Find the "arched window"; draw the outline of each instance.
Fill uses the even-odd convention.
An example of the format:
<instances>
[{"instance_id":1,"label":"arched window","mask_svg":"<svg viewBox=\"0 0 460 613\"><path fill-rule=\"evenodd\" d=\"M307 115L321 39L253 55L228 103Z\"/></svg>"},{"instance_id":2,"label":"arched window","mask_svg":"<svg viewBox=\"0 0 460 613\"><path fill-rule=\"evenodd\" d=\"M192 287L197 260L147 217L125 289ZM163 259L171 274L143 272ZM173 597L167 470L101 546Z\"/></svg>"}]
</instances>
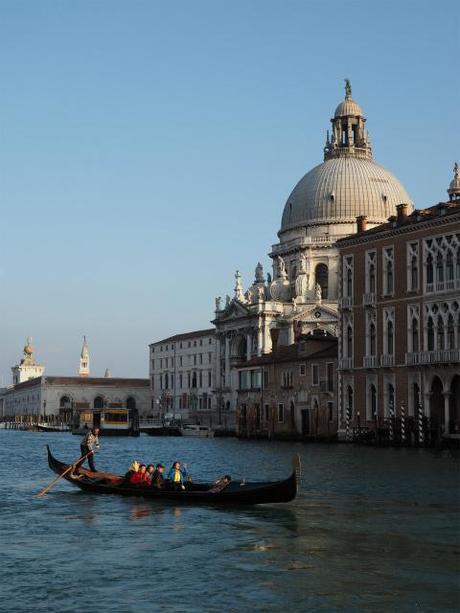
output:
<instances>
[{"instance_id":1,"label":"arched window","mask_svg":"<svg viewBox=\"0 0 460 613\"><path fill-rule=\"evenodd\" d=\"M94 409L102 409L104 406L104 400L101 396L97 396L94 400L93 405Z\"/></svg>"},{"instance_id":2,"label":"arched window","mask_svg":"<svg viewBox=\"0 0 460 613\"><path fill-rule=\"evenodd\" d=\"M353 351L353 336L352 327L349 325L347 328L347 337L346 341L347 353L347 357L352 357Z\"/></svg>"},{"instance_id":3,"label":"arched window","mask_svg":"<svg viewBox=\"0 0 460 613\"><path fill-rule=\"evenodd\" d=\"M411 333L412 331L412 352L418 352L419 350L419 339L418 322L417 318L414 317L412 320Z\"/></svg>"},{"instance_id":4,"label":"arched window","mask_svg":"<svg viewBox=\"0 0 460 613\"><path fill-rule=\"evenodd\" d=\"M376 334L375 323L371 322L369 330L369 355L371 356L375 356L376 354Z\"/></svg>"},{"instance_id":5,"label":"arched window","mask_svg":"<svg viewBox=\"0 0 460 613\"><path fill-rule=\"evenodd\" d=\"M369 292L371 293L375 293L376 289L376 282L375 265L372 261L369 265Z\"/></svg>"},{"instance_id":6,"label":"arched window","mask_svg":"<svg viewBox=\"0 0 460 613\"><path fill-rule=\"evenodd\" d=\"M60 408L63 409L70 409L71 407L71 401L69 397L67 396L63 396L60 400Z\"/></svg>"},{"instance_id":7,"label":"arched window","mask_svg":"<svg viewBox=\"0 0 460 613\"><path fill-rule=\"evenodd\" d=\"M438 316L437 325L437 350L441 350L445 348L444 345L445 345L444 340L444 322L441 316L441 315Z\"/></svg>"},{"instance_id":8,"label":"arched window","mask_svg":"<svg viewBox=\"0 0 460 613\"><path fill-rule=\"evenodd\" d=\"M448 318L447 329L447 349L454 349L455 347L455 332L454 319L451 313Z\"/></svg>"},{"instance_id":9,"label":"arched window","mask_svg":"<svg viewBox=\"0 0 460 613\"><path fill-rule=\"evenodd\" d=\"M427 347L428 351L434 351L434 324L431 315L428 319L427 326Z\"/></svg>"},{"instance_id":10,"label":"arched window","mask_svg":"<svg viewBox=\"0 0 460 613\"><path fill-rule=\"evenodd\" d=\"M453 281L454 279L454 268L453 253L449 250L447 254L446 261L446 281Z\"/></svg>"},{"instance_id":11,"label":"arched window","mask_svg":"<svg viewBox=\"0 0 460 613\"><path fill-rule=\"evenodd\" d=\"M328 298L328 268L326 264L321 263L316 266L315 271L315 281L320 285L321 289L321 296L324 300Z\"/></svg>"},{"instance_id":12,"label":"arched window","mask_svg":"<svg viewBox=\"0 0 460 613\"><path fill-rule=\"evenodd\" d=\"M388 355L393 355L394 351L394 330L393 323L391 319L389 319L387 323L387 351Z\"/></svg>"},{"instance_id":13,"label":"arched window","mask_svg":"<svg viewBox=\"0 0 460 613\"><path fill-rule=\"evenodd\" d=\"M411 289L414 290L418 288L418 260L416 254L411 257L410 267Z\"/></svg>"},{"instance_id":14,"label":"arched window","mask_svg":"<svg viewBox=\"0 0 460 613\"><path fill-rule=\"evenodd\" d=\"M433 282L434 273L433 266L433 257L431 253L429 253L427 257L426 264L426 278L427 284L432 284Z\"/></svg>"},{"instance_id":15,"label":"arched window","mask_svg":"<svg viewBox=\"0 0 460 613\"><path fill-rule=\"evenodd\" d=\"M388 259L386 265L386 293L388 294L392 294L394 290L393 264L393 261L390 259Z\"/></svg>"},{"instance_id":16,"label":"arched window","mask_svg":"<svg viewBox=\"0 0 460 613\"><path fill-rule=\"evenodd\" d=\"M135 398L131 397L128 397L126 401L126 405L127 409L131 410L136 408L136 402Z\"/></svg>"},{"instance_id":17,"label":"arched window","mask_svg":"<svg viewBox=\"0 0 460 613\"><path fill-rule=\"evenodd\" d=\"M443 257L441 253L438 253L436 263L436 281L439 283L444 281L444 266Z\"/></svg>"},{"instance_id":18,"label":"arched window","mask_svg":"<svg viewBox=\"0 0 460 613\"><path fill-rule=\"evenodd\" d=\"M169 378L168 373L165 373L165 378L164 382L165 380L164 386L165 384L165 389L168 389L169 383Z\"/></svg>"},{"instance_id":19,"label":"arched window","mask_svg":"<svg viewBox=\"0 0 460 613\"><path fill-rule=\"evenodd\" d=\"M375 420L377 417L377 394L375 385L371 384L370 389L370 399L371 419Z\"/></svg>"},{"instance_id":20,"label":"arched window","mask_svg":"<svg viewBox=\"0 0 460 613\"><path fill-rule=\"evenodd\" d=\"M346 296L351 298L352 294L352 272L351 268L348 268L346 274Z\"/></svg>"}]
</instances>

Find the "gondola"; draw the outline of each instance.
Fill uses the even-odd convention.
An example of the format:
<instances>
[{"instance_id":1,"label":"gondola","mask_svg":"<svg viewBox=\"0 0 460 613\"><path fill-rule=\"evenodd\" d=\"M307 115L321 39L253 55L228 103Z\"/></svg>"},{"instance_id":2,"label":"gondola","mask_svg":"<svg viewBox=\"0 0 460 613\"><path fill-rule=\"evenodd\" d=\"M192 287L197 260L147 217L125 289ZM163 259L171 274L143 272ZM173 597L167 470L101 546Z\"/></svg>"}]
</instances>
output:
<instances>
[{"instance_id":1,"label":"gondola","mask_svg":"<svg viewBox=\"0 0 460 613\"><path fill-rule=\"evenodd\" d=\"M158 490L147 486L136 486L128 484L123 476L98 471L94 472L77 465L74 469L69 471L63 478L87 493L102 494L115 494L125 496L136 496L154 500L173 501L177 503L197 504L248 505L274 503L286 503L291 501L296 497L300 481L300 458L297 454L293 460L293 470L289 478L281 481L267 482L248 482L237 480L233 480L220 491L212 491L214 483L193 483L187 484L187 489L182 491L163 489ZM64 473L71 466L56 459L47 445L49 467L58 475Z\"/></svg>"}]
</instances>

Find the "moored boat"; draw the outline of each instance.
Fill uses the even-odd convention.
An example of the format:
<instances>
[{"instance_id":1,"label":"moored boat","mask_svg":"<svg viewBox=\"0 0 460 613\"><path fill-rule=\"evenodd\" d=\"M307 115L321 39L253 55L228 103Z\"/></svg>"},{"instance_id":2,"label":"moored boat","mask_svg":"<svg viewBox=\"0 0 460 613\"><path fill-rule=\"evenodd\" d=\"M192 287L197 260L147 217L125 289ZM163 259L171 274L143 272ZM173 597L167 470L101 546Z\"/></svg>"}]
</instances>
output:
<instances>
[{"instance_id":1,"label":"moored boat","mask_svg":"<svg viewBox=\"0 0 460 613\"><path fill-rule=\"evenodd\" d=\"M127 483L123 476L99 471L94 472L77 465L73 470L69 470L71 465L59 461L54 456L47 445L49 467L56 473L85 492L97 494L116 494L124 496L135 496L154 500L173 501L178 503L201 504L246 505L289 502L296 497L300 481L300 459L298 455L294 457L292 474L286 479L281 481L265 482L247 482L243 480L232 480L223 489L216 489L214 483L189 483L186 490L157 489L147 486L137 486Z\"/></svg>"},{"instance_id":2,"label":"moored boat","mask_svg":"<svg viewBox=\"0 0 460 613\"><path fill-rule=\"evenodd\" d=\"M210 427L206 426L202 426L194 424L186 424L181 427L180 431L183 436L206 437L211 438L209 437L214 437L214 431Z\"/></svg>"}]
</instances>

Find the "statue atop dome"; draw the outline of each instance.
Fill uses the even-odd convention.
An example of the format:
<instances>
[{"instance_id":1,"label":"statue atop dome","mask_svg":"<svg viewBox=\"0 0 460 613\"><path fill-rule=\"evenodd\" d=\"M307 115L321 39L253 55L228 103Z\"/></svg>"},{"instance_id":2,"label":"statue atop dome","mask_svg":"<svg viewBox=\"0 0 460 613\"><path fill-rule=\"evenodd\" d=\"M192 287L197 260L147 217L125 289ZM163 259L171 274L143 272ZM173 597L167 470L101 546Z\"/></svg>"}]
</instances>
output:
<instances>
[{"instance_id":1,"label":"statue atop dome","mask_svg":"<svg viewBox=\"0 0 460 613\"><path fill-rule=\"evenodd\" d=\"M351 99L352 97L352 91L351 87L350 80L346 78L345 81L345 89L346 99Z\"/></svg>"},{"instance_id":2,"label":"statue atop dome","mask_svg":"<svg viewBox=\"0 0 460 613\"><path fill-rule=\"evenodd\" d=\"M454 176L451 182L447 191L449 195L449 199L452 201L456 199L460 198L460 184L459 167L457 162L455 162L453 170Z\"/></svg>"},{"instance_id":3,"label":"statue atop dome","mask_svg":"<svg viewBox=\"0 0 460 613\"><path fill-rule=\"evenodd\" d=\"M265 281L263 271L263 267L262 265L259 261L258 263L255 270L255 284L264 283L265 283Z\"/></svg>"}]
</instances>

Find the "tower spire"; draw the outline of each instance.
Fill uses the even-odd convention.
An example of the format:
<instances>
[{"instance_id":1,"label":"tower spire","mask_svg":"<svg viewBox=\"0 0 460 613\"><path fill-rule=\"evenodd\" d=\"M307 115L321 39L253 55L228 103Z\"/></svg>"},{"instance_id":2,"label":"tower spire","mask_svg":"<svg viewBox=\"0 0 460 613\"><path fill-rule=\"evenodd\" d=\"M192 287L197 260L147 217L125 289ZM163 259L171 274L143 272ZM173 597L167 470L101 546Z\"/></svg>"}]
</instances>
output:
<instances>
[{"instance_id":1,"label":"tower spire","mask_svg":"<svg viewBox=\"0 0 460 613\"><path fill-rule=\"evenodd\" d=\"M89 350L86 338L84 335L83 340L83 344L80 356L79 377L89 377L90 371L90 365Z\"/></svg>"}]
</instances>

